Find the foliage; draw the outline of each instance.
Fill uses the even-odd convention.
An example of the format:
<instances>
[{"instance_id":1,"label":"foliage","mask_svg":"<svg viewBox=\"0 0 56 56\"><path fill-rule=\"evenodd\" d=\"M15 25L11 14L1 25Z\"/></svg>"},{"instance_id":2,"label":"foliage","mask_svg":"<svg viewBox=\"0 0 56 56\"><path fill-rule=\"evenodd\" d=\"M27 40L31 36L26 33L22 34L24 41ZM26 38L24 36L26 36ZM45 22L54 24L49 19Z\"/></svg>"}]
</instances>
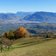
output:
<instances>
[{"instance_id":1,"label":"foliage","mask_svg":"<svg viewBox=\"0 0 56 56\"><path fill-rule=\"evenodd\" d=\"M8 38L9 39L14 39L14 35L13 31L8 31L10 32L4 33L4 37Z\"/></svg>"},{"instance_id":2,"label":"foliage","mask_svg":"<svg viewBox=\"0 0 56 56\"><path fill-rule=\"evenodd\" d=\"M9 39L16 39L20 38L25 37L27 36L28 32L24 27L22 27L18 28L16 31L10 31L6 33L5 31L4 36L5 37Z\"/></svg>"},{"instance_id":3,"label":"foliage","mask_svg":"<svg viewBox=\"0 0 56 56\"><path fill-rule=\"evenodd\" d=\"M15 37L17 38L26 37L28 33L28 31L23 27L21 27L15 31Z\"/></svg>"}]
</instances>

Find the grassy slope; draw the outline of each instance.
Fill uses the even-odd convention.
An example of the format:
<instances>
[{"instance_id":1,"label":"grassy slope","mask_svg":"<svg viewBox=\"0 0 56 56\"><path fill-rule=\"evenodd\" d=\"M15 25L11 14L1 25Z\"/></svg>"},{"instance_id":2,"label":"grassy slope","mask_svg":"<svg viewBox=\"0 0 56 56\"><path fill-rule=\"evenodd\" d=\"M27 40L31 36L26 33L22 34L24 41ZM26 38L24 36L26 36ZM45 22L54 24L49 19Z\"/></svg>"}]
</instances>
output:
<instances>
[{"instance_id":1,"label":"grassy slope","mask_svg":"<svg viewBox=\"0 0 56 56\"><path fill-rule=\"evenodd\" d=\"M5 52L0 53L0 56L56 56L56 39L54 40L47 41L39 44L34 45L21 48L17 48L11 51Z\"/></svg>"}]
</instances>

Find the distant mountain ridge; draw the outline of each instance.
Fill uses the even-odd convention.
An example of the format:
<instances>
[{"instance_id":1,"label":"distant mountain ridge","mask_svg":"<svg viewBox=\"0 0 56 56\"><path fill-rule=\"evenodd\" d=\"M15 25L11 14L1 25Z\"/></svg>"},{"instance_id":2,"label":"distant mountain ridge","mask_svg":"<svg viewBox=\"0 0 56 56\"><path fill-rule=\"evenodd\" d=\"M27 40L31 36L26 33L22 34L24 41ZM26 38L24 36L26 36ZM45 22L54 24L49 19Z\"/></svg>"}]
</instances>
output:
<instances>
[{"instance_id":1,"label":"distant mountain ridge","mask_svg":"<svg viewBox=\"0 0 56 56\"><path fill-rule=\"evenodd\" d=\"M36 12L31 15L29 15L25 17L24 16L24 20L31 21L36 21L43 22L52 23L56 23L56 13L48 12Z\"/></svg>"},{"instance_id":2,"label":"distant mountain ridge","mask_svg":"<svg viewBox=\"0 0 56 56\"><path fill-rule=\"evenodd\" d=\"M26 17L24 16L31 15L33 13L31 12L19 12L15 13L0 13L0 19L4 19L2 20L6 19L4 20L11 19L18 18L16 19L21 18L19 19Z\"/></svg>"},{"instance_id":3,"label":"distant mountain ridge","mask_svg":"<svg viewBox=\"0 0 56 56\"><path fill-rule=\"evenodd\" d=\"M42 22L51 23L56 23L56 13L48 12L19 12L15 13L0 13L0 24L1 22L10 23L17 23L18 21L18 24L20 20L21 24L23 22L27 22L25 23L31 22L32 22L32 23L36 21L37 22L44 23Z\"/></svg>"},{"instance_id":4,"label":"distant mountain ridge","mask_svg":"<svg viewBox=\"0 0 56 56\"><path fill-rule=\"evenodd\" d=\"M10 30L14 30L21 26L25 27L27 29L32 33L34 34L44 31L44 32L47 31L56 32L56 13L48 12L37 12L31 13L33 12L18 12L16 13L0 13L0 34L4 32L6 32ZM50 24L49 25L49 23L50 23Z\"/></svg>"},{"instance_id":5,"label":"distant mountain ridge","mask_svg":"<svg viewBox=\"0 0 56 56\"><path fill-rule=\"evenodd\" d=\"M0 23L4 23L2 24L6 23L4 24L11 23L19 23L17 22L22 21L22 17L23 18L26 16L31 14L31 12L19 12L15 13L0 13Z\"/></svg>"},{"instance_id":6,"label":"distant mountain ridge","mask_svg":"<svg viewBox=\"0 0 56 56\"><path fill-rule=\"evenodd\" d=\"M33 14L33 12L17 12L16 15L22 18L24 18L26 16Z\"/></svg>"}]
</instances>

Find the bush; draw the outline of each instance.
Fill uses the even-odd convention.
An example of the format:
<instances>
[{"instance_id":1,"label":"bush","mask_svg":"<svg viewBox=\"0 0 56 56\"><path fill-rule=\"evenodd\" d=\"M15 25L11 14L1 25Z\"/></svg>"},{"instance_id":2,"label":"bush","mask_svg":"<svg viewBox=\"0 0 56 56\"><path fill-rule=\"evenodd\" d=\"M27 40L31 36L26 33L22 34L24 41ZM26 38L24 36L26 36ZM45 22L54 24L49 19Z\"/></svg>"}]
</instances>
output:
<instances>
[{"instance_id":1,"label":"bush","mask_svg":"<svg viewBox=\"0 0 56 56\"><path fill-rule=\"evenodd\" d=\"M13 31L8 31L10 32L4 33L4 37L8 38L9 39L15 39Z\"/></svg>"}]
</instances>

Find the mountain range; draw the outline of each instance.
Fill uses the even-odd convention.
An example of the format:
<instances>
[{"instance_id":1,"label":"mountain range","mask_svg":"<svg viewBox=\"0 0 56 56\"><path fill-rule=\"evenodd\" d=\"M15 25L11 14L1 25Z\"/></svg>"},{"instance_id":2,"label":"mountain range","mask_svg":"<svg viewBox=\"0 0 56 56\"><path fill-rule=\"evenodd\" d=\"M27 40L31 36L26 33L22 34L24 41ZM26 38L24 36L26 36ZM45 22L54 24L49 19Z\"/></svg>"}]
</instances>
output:
<instances>
[{"instance_id":1,"label":"mountain range","mask_svg":"<svg viewBox=\"0 0 56 56\"><path fill-rule=\"evenodd\" d=\"M32 21L36 21L49 23L56 23L56 13L48 12L36 12L31 15L29 15L25 17L24 16L24 20Z\"/></svg>"},{"instance_id":2,"label":"mountain range","mask_svg":"<svg viewBox=\"0 0 56 56\"><path fill-rule=\"evenodd\" d=\"M29 12L18 12L16 13L0 13L0 24L3 24L12 23L15 24L13 23L17 23L21 22L24 17L33 13Z\"/></svg>"},{"instance_id":3,"label":"mountain range","mask_svg":"<svg viewBox=\"0 0 56 56\"><path fill-rule=\"evenodd\" d=\"M31 22L34 23L32 22L36 23L40 22L41 23L45 22L48 23L56 23L56 13L48 12L18 12L16 13L0 13L0 23L17 23L21 22L22 24L22 20L24 22Z\"/></svg>"},{"instance_id":4,"label":"mountain range","mask_svg":"<svg viewBox=\"0 0 56 56\"><path fill-rule=\"evenodd\" d=\"M10 30L14 30L21 26L22 26L29 30L30 32L35 33L37 32L38 34L38 32L47 31L47 30L52 32L56 32L56 13L48 12L18 12L16 13L0 13L0 34L4 32L6 32Z\"/></svg>"}]
</instances>

